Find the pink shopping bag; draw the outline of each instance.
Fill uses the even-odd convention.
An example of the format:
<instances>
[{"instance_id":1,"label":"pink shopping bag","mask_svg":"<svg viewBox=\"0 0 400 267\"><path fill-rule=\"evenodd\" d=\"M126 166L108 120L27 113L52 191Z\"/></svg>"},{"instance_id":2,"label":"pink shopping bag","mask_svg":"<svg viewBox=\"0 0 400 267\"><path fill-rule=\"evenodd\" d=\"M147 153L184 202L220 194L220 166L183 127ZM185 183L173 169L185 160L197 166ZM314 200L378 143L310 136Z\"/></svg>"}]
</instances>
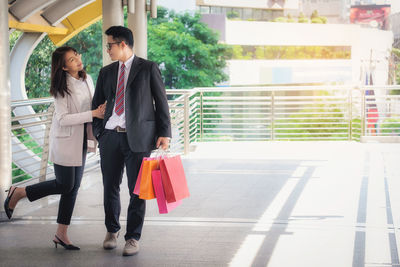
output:
<instances>
[{"instance_id":1,"label":"pink shopping bag","mask_svg":"<svg viewBox=\"0 0 400 267\"><path fill-rule=\"evenodd\" d=\"M174 209L182 203L182 199L175 202L168 203L165 198L164 188L163 185L161 175L161 171L159 170L153 170L152 173L152 177L154 189L160 214L163 214L168 213Z\"/></svg>"},{"instance_id":2,"label":"pink shopping bag","mask_svg":"<svg viewBox=\"0 0 400 267\"><path fill-rule=\"evenodd\" d=\"M168 203L175 202L182 199L190 196L185 175L181 159L179 155L171 157L166 157L160 160L160 167L161 175L165 193L166 199Z\"/></svg>"}]
</instances>

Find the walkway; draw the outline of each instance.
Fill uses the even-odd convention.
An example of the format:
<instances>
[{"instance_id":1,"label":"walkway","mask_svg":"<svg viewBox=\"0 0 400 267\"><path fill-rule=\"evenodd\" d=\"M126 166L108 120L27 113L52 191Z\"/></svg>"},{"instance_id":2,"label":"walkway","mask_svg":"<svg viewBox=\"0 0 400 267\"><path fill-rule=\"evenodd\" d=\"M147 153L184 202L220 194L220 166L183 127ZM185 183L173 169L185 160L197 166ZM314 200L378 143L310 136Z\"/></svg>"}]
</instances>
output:
<instances>
[{"instance_id":1,"label":"walkway","mask_svg":"<svg viewBox=\"0 0 400 267\"><path fill-rule=\"evenodd\" d=\"M398 255L400 216L400 144L365 144L350 142L270 142L266 143L203 143L184 160L191 196L179 208L167 215L159 215L155 201L148 201L147 213L139 255L122 258L123 238L119 238L118 250L104 251L101 246L105 233L102 203L102 184L99 170L92 171L85 176L77 202L70 234L70 238L83 249L78 253L54 248L51 239L56 227L55 218L57 207L56 197L49 198L50 205L40 201L31 206L24 202L16 209L16 218L11 222L0 223L0 266L229 266L308 267L333 266L400 266ZM127 201L126 180L122 186L123 206L122 220L124 225ZM42 203L47 208L38 208Z\"/></svg>"}]
</instances>

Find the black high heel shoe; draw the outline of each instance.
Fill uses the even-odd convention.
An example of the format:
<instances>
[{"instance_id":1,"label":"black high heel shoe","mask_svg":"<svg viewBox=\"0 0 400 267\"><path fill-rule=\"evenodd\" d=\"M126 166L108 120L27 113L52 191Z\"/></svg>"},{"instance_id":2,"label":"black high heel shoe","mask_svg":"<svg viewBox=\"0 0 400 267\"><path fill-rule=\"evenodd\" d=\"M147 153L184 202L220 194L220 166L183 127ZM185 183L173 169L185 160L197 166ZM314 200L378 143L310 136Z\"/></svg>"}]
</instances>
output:
<instances>
[{"instance_id":1,"label":"black high heel shoe","mask_svg":"<svg viewBox=\"0 0 400 267\"><path fill-rule=\"evenodd\" d=\"M80 250L80 247L72 245L73 244L65 244L56 234L55 237L57 241L53 240L53 242L54 242L56 249L58 244L62 246L67 250Z\"/></svg>"},{"instance_id":2,"label":"black high heel shoe","mask_svg":"<svg viewBox=\"0 0 400 267\"><path fill-rule=\"evenodd\" d=\"M17 188L18 187L14 187L14 188L11 192L11 186L9 189L4 192L8 192L7 198L5 199L4 204L4 209L9 220L12 216L14 210L9 208L9 203L14 193Z\"/></svg>"}]
</instances>

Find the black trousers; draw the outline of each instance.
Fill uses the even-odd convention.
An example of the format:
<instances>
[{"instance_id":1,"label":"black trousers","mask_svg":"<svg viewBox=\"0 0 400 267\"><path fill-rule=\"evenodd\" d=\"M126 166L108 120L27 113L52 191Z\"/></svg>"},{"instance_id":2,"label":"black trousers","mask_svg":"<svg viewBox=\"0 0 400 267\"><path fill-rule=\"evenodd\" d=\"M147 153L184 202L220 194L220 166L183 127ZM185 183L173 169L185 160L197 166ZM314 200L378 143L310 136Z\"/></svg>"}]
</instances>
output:
<instances>
[{"instance_id":1,"label":"black trousers","mask_svg":"<svg viewBox=\"0 0 400 267\"><path fill-rule=\"evenodd\" d=\"M82 155L82 166L65 166L54 164L55 176L57 177L53 180L46 181L25 187L28 200L31 202L49 195L61 194L57 219L57 223L62 224L69 225L71 220L72 215L77 195L82 179L86 159L87 149L86 125L84 126L85 130Z\"/></svg>"},{"instance_id":2,"label":"black trousers","mask_svg":"<svg viewBox=\"0 0 400 267\"><path fill-rule=\"evenodd\" d=\"M140 240L145 214L145 201L141 199L133 193L137 177L143 157L148 157L151 152L146 152L136 153L131 151L128 144L126 133L119 133L115 131L106 129L99 141L100 154L101 158L101 168L103 177L104 197L105 224L108 232L114 233L120 230L119 218L121 209L120 196L120 185L122 181L124 166L126 167L126 171L130 198L127 215L127 228L125 236L125 240L132 239Z\"/></svg>"}]
</instances>

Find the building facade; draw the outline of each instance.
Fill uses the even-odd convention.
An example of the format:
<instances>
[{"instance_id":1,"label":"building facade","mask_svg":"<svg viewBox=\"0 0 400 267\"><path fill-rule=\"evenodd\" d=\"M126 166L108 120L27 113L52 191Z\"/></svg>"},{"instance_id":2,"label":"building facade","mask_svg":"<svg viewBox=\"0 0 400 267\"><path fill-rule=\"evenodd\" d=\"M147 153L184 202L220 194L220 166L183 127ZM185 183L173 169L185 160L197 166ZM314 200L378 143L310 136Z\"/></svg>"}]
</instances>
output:
<instances>
[{"instance_id":1,"label":"building facade","mask_svg":"<svg viewBox=\"0 0 400 267\"><path fill-rule=\"evenodd\" d=\"M278 17L284 16L286 12L296 12L299 8L299 0L196 0L196 4L198 11L202 14L222 14L232 19L261 21L270 21Z\"/></svg>"},{"instance_id":2,"label":"building facade","mask_svg":"<svg viewBox=\"0 0 400 267\"><path fill-rule=\"evenodd\" d=\"M348 23L349 19L349 13L348 13L350 6L350 0L300 0L299 12L303 13L306 17L310 17L313 12L317 10L319 15L327 18L328 23Z\"/></svg>"}]
</instances>

